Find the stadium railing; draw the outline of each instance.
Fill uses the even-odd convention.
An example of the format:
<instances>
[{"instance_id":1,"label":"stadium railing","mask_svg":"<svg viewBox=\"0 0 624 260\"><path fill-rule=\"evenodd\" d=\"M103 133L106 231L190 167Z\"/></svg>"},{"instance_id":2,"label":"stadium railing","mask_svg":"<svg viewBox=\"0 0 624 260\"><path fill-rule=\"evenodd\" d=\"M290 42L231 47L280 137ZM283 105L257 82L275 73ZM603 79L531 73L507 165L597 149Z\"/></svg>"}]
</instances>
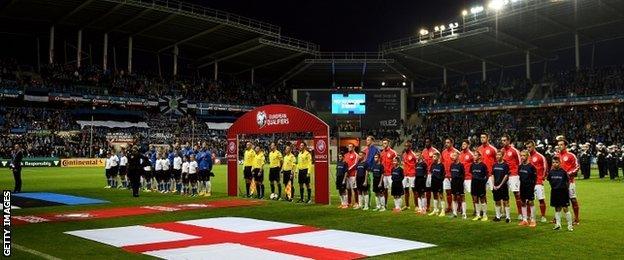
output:
<instances>
[{"instance_id":1,"label":"stadium railing","mask_svg":"<svg viewBox=\"0 0 624 260\"><path fill-rule=\"evenodd\" d=\"M248 29L272 36L279 36L281 32L281 27L268 23L219 10L206 7L199 5L170 0L109 0L109 1L131 5L154 9L158 9L169 12L175 12L184 13L206 19L227 24L236 27L243 29Z\"/></svg>"},{"instance_id":2,"label":"stadium railing","mask_svg":"<svg viewBox=\"0 0 624 260\"><path fill-rule=\"evenodd\" d=\"M568 105L566 106L579 105L601 104L616 103L620 103L624 102L624 95L610 95L606 96L594 96L580 97L560 98L541 100L510 101L508 102L492 102L479 104L459 105L438 105L418 108L421 114L434 113L446 113L468 111L482 111L501 110L527 108L538 108L559 106Z\"/></svg>"}]
</instances>

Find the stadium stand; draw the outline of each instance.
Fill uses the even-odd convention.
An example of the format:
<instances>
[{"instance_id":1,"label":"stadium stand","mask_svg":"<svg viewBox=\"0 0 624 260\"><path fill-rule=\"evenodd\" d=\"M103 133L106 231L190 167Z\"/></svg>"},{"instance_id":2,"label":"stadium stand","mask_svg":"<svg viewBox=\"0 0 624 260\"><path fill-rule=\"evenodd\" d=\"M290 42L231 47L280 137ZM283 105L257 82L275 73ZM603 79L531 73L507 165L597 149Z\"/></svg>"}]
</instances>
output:
<instances>
[{"instance_id":1,"label":"stadium stand","mask_svg":"<svg viewBox=\"0 0 624 260\"><path fill-rule=\"evenodd\" d=\"M82 25L83 30L107 31L111 42L118 47L131 37L137 45L126 47L158 57L158 69L139 59L133 68L130 63L118 66L116 61L88 62L78 57L87 53L74 45L77 60L68 62L52 55L46 64L23 64L10 57L0 58L0 91L10 96L24 96L25 102L9 101L0 110L1 133L9 143L13 135L20 134L35 141L29 156L54 153L60 156L98 156L110 129L102 126L82 127L94 115L96 120L121 119L134 123L145 123L149 128L133 127L122 129L146 143L181 143L208 140L218 146L224 144L224 130L211 127L210 123L229 123L250 107L277 103L292 104L290 89L301 85L318 86L318 82L338 88L336 81L365 85L394 82L400 87L409 88L419 124L402 122L395 128L362 129L356 121L332 125L332 132L351 132L391 139L397 147L410 137L421 141L424 135L471 137L479 131L492 132L495 136L518 129L514 137L546 140L556 134L564 134L576 142L586 141L621 144L621 105L559 106L555 109L540 106L518 110L504 107L512 102L530 101L545 104L559 98L600 97L624 94L624 66L583 67L577 60L575 69L545 70L543 74L503 75L502 70L519 65L518 55L535 62L555 62L560 50L574 47L575 42L566 40L572 30L553 35L548 28L562 28L554 21L534 30L537 37L516 37L502 32L516 28L516 23L503 24L493 32L491 19L476 14L462 24L462 33L430 32L382 44L379 52L320 52L319 45L283 36L280 27L231 14L224 16L212 9L181 3L177 6L158 6L160 11L153 11L161 2L138 1L128 6L111 1L80 5L66 0L54 7L60 13L71 13L61 19L64 25ZM609 28L608 24L587 19L577 28L582 37L601 42L618 38L617 32L598 37L592 33ZM180 97L196 107L180 115L162 114L159 108L162 97ZM514 19L514 15L533 18L535 9L550 8L562 14L569 12L553 3L529 3L516 9L517 13L500 16L501 21ZM161 54L172 49L175 62L187 63L185 68L176 63L171 73L162 73L160 64ZM31 1L5 6L3 19L11 20L14 12L31 9ZM453 106L494 106L486 111L452 114ZM615 19L611 13L588 2L583 8L599 13L606 19ZM120 18L134 22L118 23L108 21L109 10L118 10ZM59 20L52 14L33 7L33 14L41 19ZM566 128L560 123L577 115L583 124ZM102 98L104 103L70 102L78 96L88 100ZM600 119L615 117L613 127L600 127ZM46 104L33 99L56 97L63 102ZM486 77L492 67L501 70L501 77ZM191 21L199 24L197 28L179 27ZM94 141L91 148L84 144L92 132ZM202 108L216 105L228 108L223 111ZM74 133L59 138L58 133L66 131ZM57 152L63 145L67 148L65 154ZM483 77L467 77L479 73L483 70ZM233 105L242 106L242 110L229 109ZM521 36L529 29L521 29L516 32ZM560 41L554 44L545 41L552 38ZM183 55L175 56L178 48L183 50ZM277 136L270 140L291 140ZM437 78L443 70L443 83ZM261 81L254 73L265 76ZM129 105L131 101L142 105Z\"/></svg>"}]
</instances>

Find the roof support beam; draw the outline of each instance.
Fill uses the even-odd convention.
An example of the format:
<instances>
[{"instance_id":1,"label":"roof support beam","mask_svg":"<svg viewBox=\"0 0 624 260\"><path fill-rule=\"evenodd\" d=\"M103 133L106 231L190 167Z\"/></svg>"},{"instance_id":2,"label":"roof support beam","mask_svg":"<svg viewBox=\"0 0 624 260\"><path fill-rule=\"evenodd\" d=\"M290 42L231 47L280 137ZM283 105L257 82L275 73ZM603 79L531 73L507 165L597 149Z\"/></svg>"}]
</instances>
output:
<instances>
[{"instance_id":1,"label":"roof support beam","mask_svg":"<svg viewBox=\"0 0 624 260\"><path fill-rule=\"evenodd\" d=\"M298 57L304 54L305 53L296 53L289 56L275 60L252 67L248 69L243 70L235 73L233 74L240 74L246 72L250 70L253 70L269 66L275 64Z\"/></svg>"},{"instance_id":2,"label":"roof support beam","mask_svg":"<svg viewBox=\"0 0 624 260\"><path fill-rule=\"evenodd\" d=\"M411 71L400 63L398 62L394 62L396 63L388 63L386 64L389 68L398 73L412 80L414 80L417 78L419 78L423 80L427 80L428 78L424 76L416 74Z\"/></svg>"},{"instance_id":3,"label":"roof support beam","mask_svg":"<svg viewBox=\"0 0 624 260\"><path fill-rule=\"evenodd\" d=\"M504 67L503 65L493 61L473 54L458 50L454 48L449 47L437 44L436 46L441 49L459 54L473 59L483 61L494 65L498 67Z\"/></svg>"},{"instance_id":4,"label":"roof support beam","mask_svg":"<svg viewBox=\"0 0 624 260\"><path fill-rule=\"evenodd\" d=\"M604 1L599 1L599 6L603 9L607 10L615 14L621 18L624 18L624 10L622 10ZM604 6L608 7L606 8L602 7Z\"/></svg>"},{"instance_id":5,"label":"roof support beam","mask_svg":"<svg viewBox=\"0 0 624 260\"><path fill-rule=\"evenodd\" d=\"M151 9L144 9L144 10L140 12L130 19L129 19L122 23L110 29L106 30L108 32L116 31L117 30L124 27L125 26L134 22L139 19L143 16L151 11Z\"/></svg>"},{"instance_id":6,"label":"roof support beam","mask_svg":"<svg viewBox=\"0 0 624 260\"><path fill-rule=\"evenodd\" d=\"M430 65L435 67L442 68L442 69L447 68L447 70L455 72L464 75L462 74L466 74L464 72L451 68L450 68L445 65L440 64L419 58L404 54L399 54L402 56L406 58L407 59L412 60Z\"/></svg>"},{"instance_id":7,"label":"roof support beam","mask_svg":"<svg viewBox=\"0 0 624 260\"><path fill-rule=\"evenodd\" d=\"M178 41L172 44L162 48L157 52L160 52L172 48L177 45L180 45L187 42L202 36L209 34L222 28L226 26L223 24L219 24L221 25L218 25L198 33L184 39Z\"/></svg>"},{"instance_id":8,"label":"roof support beam","mask_svg":"<svg viewBox=\"0 0 624 260\"><path fill-rule=\"evenodd\" d=\"M274 86L282 82L284 82L294 77L312 65L314 63L306 63L305 60L299 63L287 72L285 73L276 80L269 85L270 86Z\"/></svg>"},{"instance_id":9,"label":"roof support beam","mask_svg":"<svg viewBox=\"0 0 624 260\"><path fill-rule=\"evenodd\" d=\"M92 20L88 23L82 26L82 29L89 27L98 22L101 21L110 15L114 13L122 7L125 5L123 3L119 3L114 7L109 10L109 11L97 18Z\"/></svg>"},{"instance_id":10,"label":"roof support beam","mask_svg":"<svg viewBox=\"0 0 624 260\"><path fill-rule=\"evenodd\" d=\"M486 56L482 57L487 59L502 56L517 53L519 52L517 50L513 50L515 51L512 51L496 54ZM444 64L447 66L459 64L470 62L473 60L471 59L467 60L460 60Z\"/></svg>"},{"instance_id":11,"label":"roof support beam","mask_svg":"<svg viewBox=\"0 0 624 260\"><path fill-rule=\"evenodd\" d=\"M85 1L77 7L70 12L65 15L54 22L54 24L58 24L69 18L93 2L95 0L88 0L86 1Z\"/></svg>"},{"instance_id":12,"label":"roof support beam","mask_svg":"<svg viewBox=\"0 0 624 260\"><path fill-rule=\"evenodd\" d=\"M2 4L0 4L0 10L6 9L8 7L14 4L17 0L9 0Z\"/></svg>"},{"instance_id":13,"label":"roof support beam","mask_svg":"<svg viewBox=\"0 0 624 260\"><path fill-rule=\"evenodd\" d=\"M202 68L213 64L222 61L227 60L240 55L259 49L265 46L263 45L259 45L252 47L236 53L229 55L225 57L219 58L213 61L198 66L198 68Z\"/></svg>"},{"instance_id":14,"label":"roof support beam","mask_svg":"<svg viewBox=\"0 0 624 260\"><path fill-rule=\"evenodd\" d=\"M605 22L596 24L589 25L577 28L576 29L577 32L583 31L597 27L610 25L624 21L624 18L620 19L618 19ZM542 36L532 39L534 40L539 40L568 33L573 34L575 33L575 31L565 30L564 32L560 32L551 34L550 35ZM586 37L592 41L603 41L601 40L591 39L593 38L586 36L584 37ZM584 36L584 34L580 34L580 36Z\"/></svg>"},{"instance_id":15,"label":"roof support beam","mask_svg":"<svg viewBox=\"0 0 624 260\"><path fill-rule=\"evenodd\" d=\"M209 58L214 58L220 55L236 49L251 43L259 41L260 37L257 37L244 42L243 42L227 48L225 49L220 50L204 56L196 60L200 61Z\"/></svg>"},{"instance_id":16,"label":"roof support beam","mask_svg":"<svg viewBox=\"0 0 624 260\"><path fill-rule=\"evenodd\" d=\"M93 3L94 0L89 0L85 1L80 5L70 12L57 20L53 23L55 24L57 24L61 23L67 19L89 5L89 4Z\"/></svg>"},{"instance_id":17,"label":"roof support beam","mask_svg":"<svg viewBox=\"0 0 624 260\"><path fill-rule=\"evenodd\" d=\"M580 32L578 28L576 28L570 27L555 20L551 18L541 14L538 11L534 14L540 19L541 19L566 31L574 34L578 34L583 37L588 39L593 40L593 38L587 35Z\"/></svg>"},{"instance_id":18,"label":"roof support beam","mask_svg":"<svg viewBox=\"0 0 624 260\"><path fill-rule=\"evenodd\" d=\"M170 21L176 17L178 15L174 13L169 15L165 18L144 28L132 34L132 36L135 36L140 35L148 31L157 27Z\"/></svg>"},{"instance_id":19,"label":"roof support beam","mask_svg":"<svg viewBox=\"0 0 624 260\"><path fill-rule=\"evenodd\" d=\"M531 51L531 53L543 59L547 60L551 60L556 59L556 56L552 58L552 54L548 52L543 50L537 46L500 31L494 32L498 35L496 36L486 33L485 36L497 42L506 46L517 50L521 52ZM503 39L496 37L500 35Z\"/></svg>"},{"instance_id":20,"label":"roof support beam","mask_svg":"<svg viewBox=\"0 0 624 260\"><path fill-rule=\"evenodd\" d=\"M135 37L139 35L144 36L148 36L149 38L149 35L144 34L144 33L161 25L168 22L177 16L177 14L171 14L169 15L163 19L144 28L136 32L130 33L129 37ZM167 41L176 41L173 39L167 39ZM120 39L119 41L114 44L116 44L122 41L124 39Z\"/></svg>"}]
</instances>

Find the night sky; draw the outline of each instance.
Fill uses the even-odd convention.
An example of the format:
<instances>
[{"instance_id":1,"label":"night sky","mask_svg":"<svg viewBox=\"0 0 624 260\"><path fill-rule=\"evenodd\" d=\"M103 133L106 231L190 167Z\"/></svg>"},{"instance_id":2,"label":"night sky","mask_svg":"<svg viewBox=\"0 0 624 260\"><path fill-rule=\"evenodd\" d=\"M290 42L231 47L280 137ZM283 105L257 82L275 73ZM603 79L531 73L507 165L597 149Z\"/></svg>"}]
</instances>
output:
<instances>
[{"instance_id":1,"label":"night sky","mask_svg":"<svg viewBox=\"0 0 624 260\"><path fill-rule=\"evenodd\" d=\"M475 1L456 0L419 1L413 0L324 0L315 1L303 0L190 0L190 2L226 11L267 22L281 27L283 35L320 44L322 51L377 51L380 43L413 35L423 26L431 28L434 24L447 24L450 20L460 16L461 10L468 7Z\"/></svg>"}]
</instances>

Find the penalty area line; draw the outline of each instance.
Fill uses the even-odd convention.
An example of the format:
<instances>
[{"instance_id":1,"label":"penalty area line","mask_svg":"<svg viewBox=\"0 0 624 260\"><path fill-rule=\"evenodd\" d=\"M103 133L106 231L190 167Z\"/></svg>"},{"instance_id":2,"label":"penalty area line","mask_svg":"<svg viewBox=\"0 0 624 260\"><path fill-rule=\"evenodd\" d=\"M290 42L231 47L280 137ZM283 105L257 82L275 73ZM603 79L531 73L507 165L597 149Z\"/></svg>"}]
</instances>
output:
<instances>
[{"instance_id":1,"label":"penalty area line","mask_svg":"<svg viewBox=\"0 0 624 260\"><path fill-rule=\"evenodd\" d=\"M13 243L11 246L16 249L21 251L29 253L33 255L38 256L44 259L49 260L62 260L62 259L43 253L26 247Z\"/></svg>"}]
</instances>

